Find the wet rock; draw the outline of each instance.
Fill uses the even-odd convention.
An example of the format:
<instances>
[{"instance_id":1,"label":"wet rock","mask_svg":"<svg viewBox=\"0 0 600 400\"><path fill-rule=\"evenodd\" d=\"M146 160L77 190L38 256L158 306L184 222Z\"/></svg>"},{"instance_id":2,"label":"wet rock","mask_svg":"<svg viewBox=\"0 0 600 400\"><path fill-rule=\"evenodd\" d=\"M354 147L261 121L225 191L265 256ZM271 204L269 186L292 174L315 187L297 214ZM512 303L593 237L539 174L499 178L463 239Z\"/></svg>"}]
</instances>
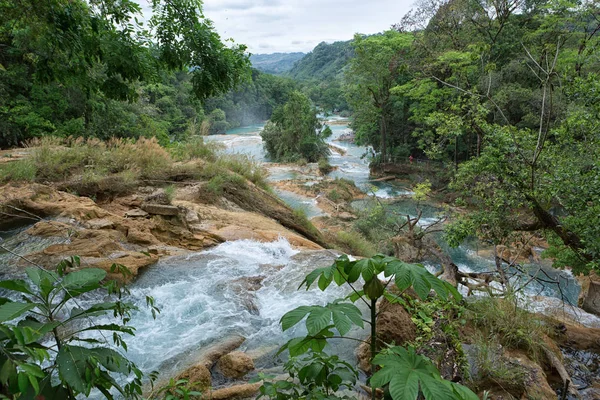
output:
<instances>
[{"instance_id":1,"label":"wet rock","mask_svg":"<svg viewBox=\"0 0 600 400\"><path fill-rule=\"evenodd\" d=\"M135 209L128 211L125 213L125 217L128 218L146 218L150 215L147 212L139 208L135 208Z\"/></svg>"},{"instance_id":2,"label":"wet rock","mask_svg":"<svg viewBox=\"0 0 600 400\"><path fill-rule=\"evenodd\" d=\"M175 216L179 214L179 210L176 206L156 204L152 203L144 203L141 208L148 213L153 215L170 216Z\"/></svg>"},{"instance_id":3,"label":"wet rock","mask_svg":"<svg viewBox=\"0 0 600 400\"><path fill-rule=\"evenodd\" d=\"M211 400L228 400L239 399L254 398L262 385L262 382L256 382L258 383L249 384L235 385L230 387L214 390L208 392L203 395L202 399Z\"/></svg>"},{"instance_id":4,"label":"wet rock","mask_svg":"<svg viewBox=\"0 0 600 400\"><path fill-rule=\"evenodd\" d=\"M600 388L590 388L583 390L580 392L581 400L596 400L600 399Z\"/></svg>"},{"instance_id":5,"label":"wet rock","mask_svg":"<svg viewBox=\"0 0 600 400\"><path fill-rule=\"evenodd\" d=\"M232 290L239 299L239 300L250 313L254 315L259 315L259 310L256 304L256 297L253 292L259 290L262 286L262 282L267 276L257 276L255 277L243 277L230 282L227 286Z\"/></svg>"},{"instance_id":6,"label":"wet rock","mask_svg":"<svg viewBox=\"0 0 600 400\"><path fill-rule=\"evenodd\" d=\"M244 277L231 281L230 285L235 292L239 294L245 291L255 291L259 290L262 286L262 282L266 279L266 276L256 276L254 277Z\"/></svg>"},{"instance_id":7,"label":"wet rock","mask_svg":"<svg viewBox=\"0 0 600 400\"><path fill-rule=\"evenodd\" d=\"M232 352L242 345L245 340L244 337L237 335L233 335L218 342L203 348L196 356L197 360L196 365L203 365L209 369L224 355Z\"/></svg>"},{"instance_id":8,"label":"wet rock","mask_svg":"<svg viewBox=\"0 0 600 400\"><path fill-rule=\"evenodd\" d=\"M211 374L208 368L203 365L196 365L187 369L176 378L176 380L180 380L184 379L188 381L186 385L187 389L197 391L205 391L211 387L212 381Z\"/></svg>"},{"instance_id":9,"label":"wet rock","mask_svg":"<svg viewBox=\"0 0 600 400\"><path fill-rule=\"evenodd\" d=\"M86 228L91 229L99 230L100 229L113 229L114 227L114 222L107 218L102 218L100 219L92 219L87 221L84 225Z\"/></svg>"},{"instance_id":10,"label":"wet rock","mask_svg":"<svg viewBox=\"0 0 600 400\"><path fill-rule=\"evenodd\" d=\"M224 376L228 378L238 379L241 378L254 369L254 363L251 357L240 351L235 351L230 353L229 353L219 359L216 366L220 373Z\"/></svg>"},{"instance_id":11,"label":"wet rock","mask_svg":"<svg viewBox=\"0 0 600 400\"><path fill-rule=\"evenodd\" d=\"M586 311L596 315L600 316L600 278L596 273L592 272L589 277L589 285L587 289L587 292L583 300L583 304L582 308Z\"/></svg>"},{"instance_id":12,"label":"wet rock","mask_svg":"<svg viewBox=\"0 0 600 400\"><path fill-rule=\"evenodd\" d=\"M376 325L378 338L380 343L394 343L401 346L408 342L415 340L417 331L416 327L409 314L403 306L397 303L391 303L385 299L381 301L379 309L379 314ZM371 370L370 357L371 359L371 352L368 343L361 343L357 350L357 356L360 368L366 372Z\"/></svg>"}]
</instances>

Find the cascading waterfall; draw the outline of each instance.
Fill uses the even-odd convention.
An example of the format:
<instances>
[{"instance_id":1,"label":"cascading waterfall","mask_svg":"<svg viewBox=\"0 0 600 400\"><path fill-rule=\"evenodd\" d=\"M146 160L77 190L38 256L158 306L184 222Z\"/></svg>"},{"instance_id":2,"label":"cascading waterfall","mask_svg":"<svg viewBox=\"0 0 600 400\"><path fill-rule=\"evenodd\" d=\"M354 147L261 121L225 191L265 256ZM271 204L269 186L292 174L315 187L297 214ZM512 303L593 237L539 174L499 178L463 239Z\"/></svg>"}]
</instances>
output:
<instances>
[{"instance_id":1,"label":"cascading waterfall","mask_svg":"<svg viewBox=\"0 0 600 400\"><path fill-rule=\"evenodd\" d=\"M272 243L262 243L251 240L226 242L210 250L165 259L144 271L130 287L131 295L129 299L141 309L133 315L130 325L136 328L135 337L125 338L128 345L128 357L146 372L159 370L164 377L185 363L186 358L208 345L233 335L240 335L246 338L242 350L265 349L264 367L272 367L274 350L291 338L303 334L300 328L282 334L279 321L285 313L301 305L324 304L347 294L345 288L332 288L323 293L317 289L297 290L305 275L316 267L328 265L337 257L336 253L325 251L298 253L284 238ZM161 311L155 321L145 303L145 296L152 296ZM262 282L255 291L249 291L247 287L249 278L257 278ZM353 348L345 350L346 358L351 358ZM99 300L89 297L90 302Z\"/></svg>"}]
</instances>

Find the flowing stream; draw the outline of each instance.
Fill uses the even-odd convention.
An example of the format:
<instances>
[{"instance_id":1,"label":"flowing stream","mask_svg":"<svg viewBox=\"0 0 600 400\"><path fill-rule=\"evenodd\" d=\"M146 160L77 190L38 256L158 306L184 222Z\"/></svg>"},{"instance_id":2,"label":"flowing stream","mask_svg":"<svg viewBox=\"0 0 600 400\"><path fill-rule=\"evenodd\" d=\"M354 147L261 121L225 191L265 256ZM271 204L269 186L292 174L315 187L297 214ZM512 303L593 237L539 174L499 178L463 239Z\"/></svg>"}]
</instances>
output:
<instances>
[{"instance_id":1,"label":"flowing stream","mask_svg":"<svg viewBox=\"0 0 600 400\"><path fill-rule=\"evenodd\" d=\"M300 328L282 334L278 321L284 313L301 305L324 304L347 294L344 289L331 287L324 293L317 290L296 290L307 273L316 267L329 265L338 255L331 251L301 252L293 249L285 239L276 242L266 243L247 241L226 242L210 250L167 258L142 272L131 288L131 301L140 307L131 320L131 325L136 327L136 336L127 339L129 350L127 355L146 372L158 370L166 376L171 372L179 369L201 348L232 335L241 335L247 338L241 349L257 355L257 367L267 369L274 366L273 351L290 338L302 334ZM331 145L343 149L342 154L333 153L329 162L337 168L330 176L351 179L362 190L384 199L395 199L390 206L405 214L415 215L415 202L408 197L411 193L409 189L388 183L370 182L368 162L363 156L369 149L349 143L335 141L349 128L338 121L331 126L333 134L329 141ZM304 176L300 169L283 165L271 165L266 158L259 133L263 126L255 126L237 129L226 135L210 136L208 140L224 143L227 152L248 154L264 162L269 169L271 180L302 179L317 181L322 178L314 176ZM557 300L561 292L568 302L576 303L579 287L569 273L556 271L548 265L543 265L544 270L551 276L559 276L561 281L560 289L555 285L540 286L531 285L527 290L527 296L544 295L530 298L531 305L540 309ZM478 250L476 243L468 243L456 249L449 249L452 258L461 269L467 271L480 271L493 269L493 260ZM50 245L44 239L26 238L18 230L0 233L0 241L22 255ZM281 198L295 208L303 209L310 217L324 214L313 199L286 192L280 191ZM334 351L352 362L355 345L334 343ZM154 297L161 312L155 321L145 305L146 295ZM439 210L433 206L423 207L423 223L433 223ZM0 262L5 265L15 263L14 255L0 252ZM587 323L600 327L600 319L585 315ZM355 207L369 207L367 202L357 201ZM94 302L95 297L83 301Z\"/></svg>"}]
</instances>

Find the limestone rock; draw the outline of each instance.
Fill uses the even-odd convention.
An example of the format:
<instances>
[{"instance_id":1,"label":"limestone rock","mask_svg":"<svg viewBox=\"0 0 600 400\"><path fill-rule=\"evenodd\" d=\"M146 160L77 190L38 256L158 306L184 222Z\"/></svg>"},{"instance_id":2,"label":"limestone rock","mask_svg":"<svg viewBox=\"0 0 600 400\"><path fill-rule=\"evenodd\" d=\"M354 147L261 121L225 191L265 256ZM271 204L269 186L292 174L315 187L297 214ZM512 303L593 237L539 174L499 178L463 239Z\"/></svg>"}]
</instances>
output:
<instances>
[{"instance_id":1,"label":"limestone rock","mask_svg":"<svg viewBox=\"0 0 600 400\"><path fill-rule=\"evenodd\" d=\"M125 217L128 218L145 218L149 216L149 214L145 211L139 208L135 208L135 209L128 211L125 213Z\"/></svg>"},{"instance_id":2,"label":"limestone rock","mask_svg":"<svg viewBox=\"0 0 600 400\"><path fill-rule=\"evenodd\" d=\"M240 351L234 351L220 358L217 364L217 368L225 377L237 379L241 378L254 369L254 363L251 357Z\"/></svg>"},{"instance_id":3,"label":"limestone rock","mask_svg":"<svg viewBox=\"0 0 600 400\"><path fill-rule=\"evenodd\" d=\"M262 382L256 382L258 383L248 384L236 385L229 387L210 391L203 395L202 399L211 400L228 400L241 399L254 398L262 385Z\"/></svg>"},{"instance_id":4,"label":"limestone rock","mask_svg":"<svg viewBox=\"0 0 600 400\"><path fill-rule=\"evenodd\" d=\"M32 236L49 237L65 237L69 235L69 232L73 231L74 227L68 224L60 222L54 221L40 221L30 228L24 232Z\"/></svg>"},{"instance_id":5,"label":"limestone rock","mask_svg":"<svg viewBox=\"0 0 600 400\"><path fill-rule=\"evenodd\" d=\"M162 205L170 205L171 201L165 191L161 189L160 189L155 192L149 195L145 198L145 202L150 203Z\"/></svg>"},{"instance_id":6,"label":"limestone rock","mask_svg":"<svg viewBox=\"0 0 600 400\"><path fill-rule=\"evenodd\" d=\"M141 208L148 213L153 215L170 216L175 216L179 214L179 210L176 206L156 204L152 203L144 203Z\"/></svg>"},{"instance_id":7,"label":"limestone rock","mask_svg":"<svg viewBox=\"0 0 600 400\"><path fill-rule=\"evenodd\" d=\"M128 242L136 244L145 245L152 245L160 243L155 236L147 229L144 230L136 228L132 228L128 230L127 237Z\"/></svg>"},{"instance_id":8,"label":"limestone rock","mask_svg":"<svg viewBox=\"0 0 600 400\"><path fill-rule=\"evenodd\" d=\"M203 365L196 365L187 369L176 378L176 380L180 380L184 379L188 381L187 388L191 390L200 391L204 391L210 388L212 383L211 373L207 367Z\"/></svg>"},{"instance_id":9,"label":"limestone rock","mask_svg":"<svg viewBox=\"0 0 600 400\"><path fill-rule=\"evenodd\" d=\"M352 221L357 219L357 217L351 213L347 212L342 212L337 215L337 217L340 219L344 221Z\"/></svg>"},{"instance_id":10,"label":"limestone rock","mask_svg":"<svg viewBox=\"0 0 600 400\"><path fill-rule=\"evenodd\" d=\"M391 303L384 299L379 308L379 314L376 325L378 338L381 343L394 343L400 346L407 342L415 340L417 332L416 327L411 318L410 314L406 311L402 305L395 303ZM365 343L361 343L357 351L357 355L360 368L365 371L370 371L371 367L370 361L370 350L369 345Z\"/></svg>"},{"instance_id":11,"label":"limestone rock","mask_svg":"<svg viewBox=\"0 0 600 400\"><path fill-rule=\"evenodd\" d=\"M104 229L112 229L114 228L114 224L110 219L106 218L100 218L98 219L92 219L87 221L84 226L89 229L97 229L95 230Z\"/></svg>"},{"instance_id":12,"label":"limestone rock","mask_svg":"<svg viewBox=\"0 0 600 400\"><path fill-rule=\"evenodd\" d=\"M586 311L593 314L600 316L600 277L592 272L589 277L589 286L587 290L587 294L585 295L582 308Z\"/></svg>"}]
</instances>

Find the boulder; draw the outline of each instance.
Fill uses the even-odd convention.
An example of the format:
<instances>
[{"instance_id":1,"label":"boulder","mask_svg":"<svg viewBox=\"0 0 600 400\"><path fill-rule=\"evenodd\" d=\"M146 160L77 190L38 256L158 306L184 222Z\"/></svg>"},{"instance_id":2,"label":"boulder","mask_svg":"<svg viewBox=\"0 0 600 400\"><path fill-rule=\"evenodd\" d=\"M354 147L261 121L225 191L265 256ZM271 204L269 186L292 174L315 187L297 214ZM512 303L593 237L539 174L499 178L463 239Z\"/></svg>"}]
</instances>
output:
<instances>
[{"instance_id":1,"label":"boulder","mask_svg":"<svg viewBox=\"0 0 600 400\"><path fill-rule=\"evenodd\" d=\"M147 196L144 200L148 203L163 205L170 205L171 201L165 191L161 189L160 189L155 192Z\"/></svg>"},{"instance_id":2,"label":"boulder","mask_svg":"<svg viewBox=\"0 0 600 400\"><path fill-rule=\"evenodd\" d=\"M197 391L204 391L210 388L212 383L211 373L207 367L203 365L195 365L188 368L184 372L177 376L176 380L180 380L184 379L188 381L186 385L187 389Z\"/></svg>"},{"instance_id":3,"label":"boulder","mask_svg":"<svg viewBox=\"0 0 600 400\"><path fill-rule=\"evenodd\" d=\"M385 299L381 301L376 326L380 348L383 343L394 343L401 346L416 339L417 331L416 327L409 314L403 306L397 303L391 303ZM357 350L357 355L359 366L363 371L370 372L371 368L370 360L371 356L371 352L368 343L361 343Z\"/></svg>"},{"instance_id":4,"label":"boulder","mask_svg":"<svg viewBox=\"0 0 600 400\"><path fill-rule=\"evenodd\" d=\"M228 378L238 379L241 378L254 369L254 363L251 357L240 351L235 351L222 356L217 363L217 368L222 375Z\"/></svg>"},{"instance_id":5,"label":"boulder","mask_svg":"<svg viewBox=\"0 0 600 400\"><path fill-rule=\"evenodd\" d=\"M128 211L125 213L125 217L128 218L145 218L149 216L149 214L145 211L139 208L135 208L135 209Z\"/></svg>"},{"instance_id":6,"label":"boulder","mask_svg":"<svg viewBox=\"0 0 600 400\"><path fill-rule=\"evenodd\" d=\"M179 214L179 209L175 206L158 204L150 203L144 203L141 208L148 213L153 215L170 216L175 216Z\"/></svg>"},{"instance_id":7,"label":"boulder","mask_svg":"<svg viewBox=\"0 0 600 400\"><path fill-rule=\"evenodd\" d=\"M97 219L92 219L87 221L84 225L86 228L91 229L97 230L102 229L113 229L114 227L114 222L107 218L95 218Z\"/></svg>"},{"instance_id":8,"label":"boulder","mask_svg":"<svg viewBox=\"0 0 600 400\"><path fill-rule=\"evenodd\" d=\"M202 399L209 400L226 400L241 399L254 398L262 385L262 382L256 382L258 383L236 385L229 387L215 390L207 392L203 395Z\"/></svg>"},{"instance_id":9,"label":"boulder","mask_svg":"<svg viewBox=\"0 0 600 400\"><path fill-rule=\"evenodd\" d=\"M593 314L600 316L600 277L593 272L589 275L589 287L587 288L587 292L583 300L582 308L586 311Z\"/></svg>"},{"instance_id":10,"label":"boulder","mask_svg":"<svg viewBox=\"0 0 600 400\"><path fill-rule=\"evenodd\" d=\"M25 231L25 233L32 236L49 237L68 237L70 232L73 232L74 228L73 226L68 224L56 221L40 221L30 228Z\"/></svg>"},{"instance_id":11,"label":"boulder","mask_svg":"<svg viewBox=\"0 0 600 400\"><path fill-rule=\"evenodd\" d=\"M357 218L354 214L347 212L341 212L336 216L340 219L344 221L352 221L357 219Z\"/></svg>"}]
</instances>

